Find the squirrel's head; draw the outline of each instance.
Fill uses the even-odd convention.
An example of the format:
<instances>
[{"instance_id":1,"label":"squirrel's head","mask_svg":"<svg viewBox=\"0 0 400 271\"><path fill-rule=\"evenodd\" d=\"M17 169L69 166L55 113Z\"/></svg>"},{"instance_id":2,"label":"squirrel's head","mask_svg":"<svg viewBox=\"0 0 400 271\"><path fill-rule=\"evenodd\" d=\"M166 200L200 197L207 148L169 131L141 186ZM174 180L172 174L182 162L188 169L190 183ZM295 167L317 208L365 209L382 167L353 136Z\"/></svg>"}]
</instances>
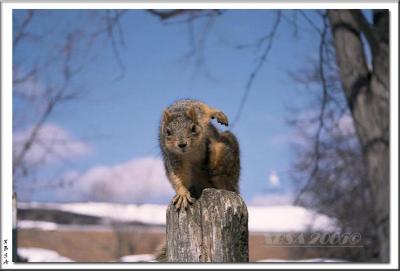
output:
<instances>
[{"instance_id":1,"label":"squirrel's head","mask_svg":"<svg viewBox=\"0 0 400 271\"><path fill-rule=\"evenodd\" d=\"M168 151L172 152L178 155L193 155L199 148L203 143L204 139L203 132L203 128L198 121L196 113L194 108L192 107L184 112L172 113L167 110L164 112L161 130L161 140L163 140L164 145Z\"/></svg>"}]
</instances>

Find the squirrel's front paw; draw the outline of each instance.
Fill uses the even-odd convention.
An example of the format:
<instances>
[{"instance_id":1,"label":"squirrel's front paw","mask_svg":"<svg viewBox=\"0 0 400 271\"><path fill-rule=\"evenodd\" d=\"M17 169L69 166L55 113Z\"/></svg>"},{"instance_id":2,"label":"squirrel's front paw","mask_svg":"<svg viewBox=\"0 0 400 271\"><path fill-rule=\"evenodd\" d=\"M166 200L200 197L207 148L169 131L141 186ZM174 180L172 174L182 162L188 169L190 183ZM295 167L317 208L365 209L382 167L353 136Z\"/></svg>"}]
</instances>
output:
<instances>
[{"instance_id":1,"label":"squirrel's front paw","mask_svg":"<svg viewBox=\"0 0 400 271\"><path fill-rule=\"evenodd\" d=\"M176 209L180 209L182 207L186 210L189 204L190 203L194 203L194 199L191 196L189 191L187 190L185 191L179 191L177 195L173 198L173 204L175 205Z\"/></svg>"},{"instance_id":2,"label":"squirrel's front paw","mask_svg":"<svg viewBox=\"0 0 400 271\"><path fill-rule=\"evenodd\" d=\"M227 116L222 112L221 111L214 113L211 117L212 119L216 118L218 122L218 123L222 124L226 126L228 126L228 120Z\"/></svg>"}]
</instances>

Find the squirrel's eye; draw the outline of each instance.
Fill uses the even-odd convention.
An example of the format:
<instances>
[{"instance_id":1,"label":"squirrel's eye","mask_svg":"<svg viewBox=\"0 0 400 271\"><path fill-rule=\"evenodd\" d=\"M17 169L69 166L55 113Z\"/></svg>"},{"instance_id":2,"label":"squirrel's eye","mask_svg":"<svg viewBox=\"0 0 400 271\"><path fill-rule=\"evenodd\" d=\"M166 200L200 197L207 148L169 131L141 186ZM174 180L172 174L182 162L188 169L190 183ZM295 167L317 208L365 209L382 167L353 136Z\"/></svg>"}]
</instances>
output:
<instances>
[{"instance_id":1,"label":"squirrel's eye","mask_svg":"<svg viewBox=\"0 0 400 271\"><path fill-rule=\"evenodd\" d=\"M192 133L196 133L197 132L196 125L192 125L191 130Z\"/></svg>"},{"instance_id":2,"label":"squirrel's eye","mask_svg":"<svg viewBox=\"0 0 400 271\"><path fill-rule=\"evenodd\" d=\"M170 129L166 129L166 133L168 137L169 136L171 135L171 130Z\"/></svg>"}]
</instances>

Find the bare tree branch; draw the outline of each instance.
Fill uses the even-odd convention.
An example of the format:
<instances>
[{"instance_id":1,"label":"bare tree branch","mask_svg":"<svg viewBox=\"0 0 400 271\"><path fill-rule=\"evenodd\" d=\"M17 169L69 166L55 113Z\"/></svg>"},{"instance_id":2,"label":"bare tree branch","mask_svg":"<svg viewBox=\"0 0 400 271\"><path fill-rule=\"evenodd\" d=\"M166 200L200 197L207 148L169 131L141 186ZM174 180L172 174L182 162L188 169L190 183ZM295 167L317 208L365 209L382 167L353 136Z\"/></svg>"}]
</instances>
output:
<instances>
[{"instance_id":1,"label":"bare tree branch","mask_svg":"<svg viewBox=\"0 0 400 271\"><path fill-rule=\"evenodd\" d=\"M295 204L298 204L300 196L310 187L312 181L317 173L319 169L319 163L321 154L320 149L321 134L324 127L325 112L328 101L328 89L327 84L324 67L325 62L324 57L325 48L326 44L326 36L328 28L327 17L325 13L322 17L323 21L323 27L321 31L317 31L320 33L319 58L319 77L321 81L322 93L322 98L318 121L318 126L317 131L315 136L314 155L314 166L308 179L304 187L300 191L297 196L295 200Z\"/></svg>"},{"instance_id":2,"label":"bare tree branch","mask_svg":"<svg viewBox=\"0 0 400 271\"><path fill-rule=\"evenodd\" d=\"M58 103L62 102L65 98L64 94L68 88L71 78L75 74L71 72L70 64L75 40L74 41L73 35L67 35L64 45L61 52L64 58L63 63L62 69L63 79L63 85L59 88L48 87L46 92L48 96L47 104L44 111L37 122L34 125L29 136L24 143L20 151L13 156L13 175L15 174L23 160L37 139L39 133L41 128L52 112L54 108Z\"/></svg>"},{"instance_id":3,"label":"bare tree branch","mask_svg":"<svg viewBox=\"0 0 400 271\"><path fill-rule=\"evenodd\" d=\"M309 17L303 10L298 10L298 11L302 16L309 24L312 28L320 34L322 34L320 29L319 28Z\"/></svg>"},{"instance_id":4,"label":"bare tree branch","mask_svg":"<svg viewBox=\"0 0 400 271\"><path fill-rule=\"evenodd\" d=\"M13 74L13 86L15 86L19 84L23 83L32 78L35 77L38 71L38 65L36 64L30 69L31 70L25 73L25 74L18 77L17 76L17 71L18 70L14 69Z\"/></svg>"},{"instance_id":5,"label":"bare tree branch","mask_svg":"<svg viewBox=\"0 0 400 271\"><path fill-rule=\"evenodd\" d=\"M16 33L15 33L13 41L13 50L15 50L15 49L22 39L28 35L26 32L27 27L28 27L32 20L35 12L34 10L28 10L27 14L23 20L21 25Z\"/></svg>"},{"instance_id":6,"label":"bare tree branch","mask_svg":"<svg viewBox=\"0 0 400 271\"><path fill-rule=\"evenodd\" d=\"M76 29L67 33L64 41L61 47L56 47L55 54L44 59L39 57L30 69L25 68L31 64L21 63L22 68L17 67L14 62L13 71L13 87L26 83L30 80L35 80L44 75L45 69L50 66L55 67L59 67L59 73L61 77L61 82L53 83L48 83L47 86L41 86L42 90L37 97L21 97L32 103L34 98L40 100L43 110L38 114L37 119L33 123L28 136L20 148L13 153L13 177L18 176L18 171L27 172L27 166L24 160L34 144L38 143L38 136L43 126L56 107L63 103L77 98L80 93L79 89L73 90L70 86L71 80L81 72L85 64L84 60L75 61L82 56L79 53L79 45L83 40L88 39L90 43L102 35L106 35L110 40L114 55L118 64L124 71L124 67L119 52L119 44L123 44L122 30L120 24L120 20L126 11L117 10L112 12L108 10L103 18L106 27L101 27L92 33L87 35L80 29ZM31 32L27 30L34 14L34 10L29 10L26 16L22 19L22 23L16 25L13 45L14 53L19 49L15 46L25 40L25 36L31 36ZM22 73L25 69L29 72ZM118 31L116 36L115 28ZM120 39L118 43L116 37ZM14 94L19 95L19 91ZM40 60L42 64L38 64Z\"/></svg>"},{"instance_id":7,"label":"bare tree branch","mask_svg":"<svg viewBox=\"0 0 400 271\"><path fill-rule=\"evenodd\" d=\"M245 90L240 102L239 107L233 121L231 123L232 130L239 120L243 110L244 106L247 101L248 97L254 81L259 72L265 63L268 55L272 47L273 41L278 28L279 24L281 20L281 15L282 11L277 11L275 20L271 30L268 34L259 40L259 44L266 43L265 47L263 52L255 68L251 73L245 87Z\"/></svg>"},{"instance_id":8,"label":"bare tree branch","mask_svg":"<svg viewBox=\"0 0 400 271\"><path fill-rule=\"evenodd\" d=\"M122 40L122 32L120 26L120 19L125 12L125 11L116 12L115 16L111 16L111 11L107 10L106 18L107 26L107 33L111 41L111 43L114 55L117 61L118 66L120 67L121 73L118 77L117 75L116 80L123 78L126 70L126 68L121 58L116 39L115 38L114 33L114 29L116 26L118 30L119 28L120 37Z\"/></svg>"},{"instance_id":9,"label":"bare tree branch","mask_svg":"<svg viewBox=\"0 0 400 271\"><path fill-rule=\"evenodd\" d=\"M284 13L282 13L282 18L289 24L293 27L293 35L296 39L297 38L299 34L298 21L297 14L299 13L295 10L293 11L292 12L292 16L290 17Z\"/></svg>"},{"instance_id":10,"label":"bare tree branch","mask_svg":"<svg viewBox=\"0 0 400 271\"><path fill-rule=\"evenodd\" d=\"M126 68L122 60L120 53L120 46L124 46L124 41L122 28L120 23L123 16L126 14L127 10L117 10L113 13L110 9L105 11L105 16L101 16L105 23L105 27L102 27L97 30L89 35L88 48L91 48L92 44L96 41L97 38L102 35L106 35L109 39L114 56L117 64L120 69L120 74L114 80L119 80L123 78L126 72ZM119 41L118 43L116 35L118 36ZM119 32L115 33L116 29Z\"/></svg>"},{"instance_id":11,"label":"bare tree branch","mask_svg":"<svg viewBox=\"0 0 400 271\"><path fill-rule=\"evenodd\" d=\"M191 13L195 13L200 11L202 10L188 9L184 9L166 10L160 10L150 9L146 11L160 18L160 20L166 20L170 18L178 16L184 14Z\"/></svg>"}]
</instances>

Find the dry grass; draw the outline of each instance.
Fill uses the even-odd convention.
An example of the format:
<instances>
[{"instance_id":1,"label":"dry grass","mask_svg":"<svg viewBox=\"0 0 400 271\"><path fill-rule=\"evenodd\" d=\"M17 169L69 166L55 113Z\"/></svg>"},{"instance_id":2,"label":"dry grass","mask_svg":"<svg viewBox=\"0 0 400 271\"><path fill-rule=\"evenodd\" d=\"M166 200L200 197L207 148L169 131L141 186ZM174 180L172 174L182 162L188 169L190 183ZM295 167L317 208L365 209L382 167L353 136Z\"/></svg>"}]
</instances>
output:
<instances>
[{"instance_id":1,"label":"dry grass","mask_svg":"<svg viewBox=\"0 0 400 271\"><path fill-rule=\"evenodd\" d=\"M137 254L150 254L154 253L159 244L163 242L165 234L164 229L150 229L142 228L126 230L118 230L110 228L110 230L103 230L99 231L69 230L46 231L30 229L23 229L18 231L18 247L37 247L56 251L61 255L80 262L104 262L117 261L121 256ZM344 258L343 253L348 254L344 249L321 248L312 248L308 249L295 247L271 247L265 245L265 234L257 233L250 234L249 245L250 263L264 259L289 259L326 258Z\"/></svg>"},{"instance_id":2,"label":"dry grass","mask_svg":"<svg viewBox=\"0 0 400 271\"><path fill-rule=\"evenodd\" d=\"M37 247L56 251L61 255L69 258L75 261L84 262L104 262L117 261L120 257L125 255L153 253L159 243L161 243L164 237L164 233L160 231L139 230L128 232L116 232L111 230L107 231L47 231L25 229L19 230L18 239L18 247Z\"/></svg>"}]
</instances>

